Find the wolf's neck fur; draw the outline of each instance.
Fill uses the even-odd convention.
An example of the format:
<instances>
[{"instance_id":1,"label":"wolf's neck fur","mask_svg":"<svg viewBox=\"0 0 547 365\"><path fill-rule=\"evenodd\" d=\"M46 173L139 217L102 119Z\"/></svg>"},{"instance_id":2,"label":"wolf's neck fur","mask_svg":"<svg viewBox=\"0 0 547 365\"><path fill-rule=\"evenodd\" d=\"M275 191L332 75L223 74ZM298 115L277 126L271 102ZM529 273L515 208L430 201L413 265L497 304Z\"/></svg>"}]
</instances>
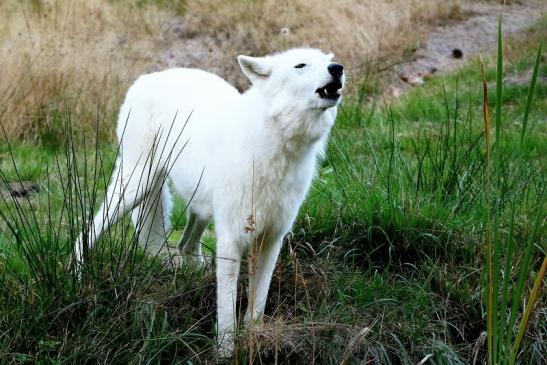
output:
<instances>
[{"instance_id":1,"label":"wolf's neck fur","mask_svg":"<svg viewBox=\"0 0 547 365\"><path fill-rule=\"evenodd\" d=\"M318 109L311 111L286 108L291 103L285 103L285 109L281 104L276 104L276 100L269 102L260 94L260 90L251 89L240 98L242 105L252 105L252 108L241 108L249 112L242 116L243 121L240 126L243 137L242 143L252 160L255 189L255 200L261 196L280 197L286 194L294 197L288 200L296 202L300 200L307 190L315 172L318 158L324 148L331 127L334 120L335 111L322 110ZM271 208L281 202L272 202L265 204Z\"/></svg>"},{"instance_id":2,"label":"wolf's neck fur","mask_svg":"<svg viewBox=\"0 0 547 365\"><path fill-rule=\"evenodd\" d=\"M323 109L310 109L299 108L292 103L282 100L275 99L268 103L268 99L264 98L260 90L253 87L242 95L242 103L251 103L253 107L252 114L247 115L248 122L247 126L250 138L256 138L261 141L266 141L271 144L267 146L257 146L258 148L268 150L273 154L280 154L283 159L289 159L295 161L308 154L319 144L319 153L334 121L333 113Z\"/></svg>"}]
</instances>

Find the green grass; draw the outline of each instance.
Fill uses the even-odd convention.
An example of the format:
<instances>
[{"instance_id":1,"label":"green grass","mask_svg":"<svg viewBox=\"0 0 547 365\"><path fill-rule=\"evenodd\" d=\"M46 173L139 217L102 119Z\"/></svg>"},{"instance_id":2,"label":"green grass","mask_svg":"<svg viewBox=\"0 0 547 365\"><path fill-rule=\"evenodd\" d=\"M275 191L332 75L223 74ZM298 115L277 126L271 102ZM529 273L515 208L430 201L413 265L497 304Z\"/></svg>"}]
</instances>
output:
<instances>
[{"instance_id":1,"label":"green grass","mask_svg":"<svg viewBox=\"0 0 547 365\"><path fill-rule=\"evenodd\" d=\"M339 113L328 152L291 235L287 239L272 283L266 311L270 316L261 332L253 334L252 341L241 338L236 363L340 363L415 364L428 357L426 364L468 364L478 362L505 363L518 331L522 310L545 255L545 210L547 88L543 79L547 69L536 53L544 28L545 19L525 40L513 40L511 54L503 65L505 77L529 71L539 59L539 76L532 99L528 82L504 85L496 90L496 57L486 58L485 80L490 94L488 109L493 112L492 161L487 161L483 117L483 94L481 70L478 59L453 74L435 78L408 93L402 100L387 104L380 98L364 103L363 99L348 97ZM0 213L0 317L0 360L5 363L198 363L214 361L215 284L213 267L200 270L163 264L139 251L128 218L102 237L80 281L72 274L69 263L71 244L82 228L83 211L87 218L100 201L116 155L115 147L72 136L66 119L62 145L48 142L41 149L22 143L0 144ZM547 351L545 298L540 295L525 327L516 363L541 364ZM12 199L6 186L17 187L18 180L40 184L40 191L21 199ZM175 243L184 224L184 203L177 200L173 216L177 220L170 240ZM208 230L203 242L214 251L214 233ZM489 285L494 285L493 301L488 301ZM377 85L363 85L363 89L378 90ZM245 307L245 294L242 290L240 307ZM489 277L489 261L494 275Z\"/></svg>"}]
</instances>

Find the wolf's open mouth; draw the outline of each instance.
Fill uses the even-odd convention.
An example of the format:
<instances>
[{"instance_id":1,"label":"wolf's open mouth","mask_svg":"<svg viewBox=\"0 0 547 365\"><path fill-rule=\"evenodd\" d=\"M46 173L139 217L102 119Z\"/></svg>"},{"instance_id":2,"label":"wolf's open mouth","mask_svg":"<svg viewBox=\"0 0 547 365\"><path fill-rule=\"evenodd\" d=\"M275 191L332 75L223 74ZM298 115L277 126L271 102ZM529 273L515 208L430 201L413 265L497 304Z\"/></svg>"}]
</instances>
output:
<instances>
[{"instance_id":1,"label":"wolf's open mouth","mask_svg":"<svg viewBox=\"0 0 547 365\"><path fill-rule=\"evenodd\" d=\"M342 87L342 84L338 81L333 81L329 83L322 87L317 89L316 91L322 99L330 99L335 100L340 97L340 91Z\"/></svg>"}]
</instances>

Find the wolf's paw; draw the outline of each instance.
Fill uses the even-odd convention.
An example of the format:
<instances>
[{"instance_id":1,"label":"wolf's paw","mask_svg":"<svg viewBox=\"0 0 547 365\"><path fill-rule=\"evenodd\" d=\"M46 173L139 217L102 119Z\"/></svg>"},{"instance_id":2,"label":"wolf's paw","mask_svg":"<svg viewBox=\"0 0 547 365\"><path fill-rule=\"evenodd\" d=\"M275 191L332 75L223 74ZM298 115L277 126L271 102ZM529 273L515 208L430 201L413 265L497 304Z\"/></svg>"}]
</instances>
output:
<instances>
[{"instance_id":1,"label":"wolf's paw","mask_svg":"<svg viewBox=\"0 0 547 365\"><path fill-rule=\"evenodd\" d=\"M232 333L225 333L220 335L217 341L217 345L216 352L218 359L227 359L233 357L234 347L234 337Z\"/></svg>"},{"instance_id":2,"label":"wolf's paw","mask_svg":"<svg viewBox=\"0 0 547 365\"><path fill-rule=\"evenodd\" d=\"M254 313L251 319L251 316L250 311L249 313L248 309L244 315L243 323L245 328L248 328L252 326L259 326L263 321L263 317L262 315L258 313Z\"/></svg>"},{"instance_id":3,"label":"wolf's paw","mask_svg":"<svg viewBox=\"0 0 547 365\"><path fill-rule=\"evenodd\" d=\"M208 263L206 259L202 254L191 252L185 251L184 248L179 246L178 249L178 253L177 257L180 261L180 265L186 265L200 267L205 267Z\"/></svg>"},{"instance_id":4,"label":"wolf's paw","mask_svg":"<svg viewBox=\"0 0 547 365\"><path fill-rule=\"evenodd\" d=\"M194 266L199 267L203 267L207 266L207 262L203 256L203 255L190 254L186 254L184 253L180 255L181 264L184 265Z\"/></svg>"}]
</instances>

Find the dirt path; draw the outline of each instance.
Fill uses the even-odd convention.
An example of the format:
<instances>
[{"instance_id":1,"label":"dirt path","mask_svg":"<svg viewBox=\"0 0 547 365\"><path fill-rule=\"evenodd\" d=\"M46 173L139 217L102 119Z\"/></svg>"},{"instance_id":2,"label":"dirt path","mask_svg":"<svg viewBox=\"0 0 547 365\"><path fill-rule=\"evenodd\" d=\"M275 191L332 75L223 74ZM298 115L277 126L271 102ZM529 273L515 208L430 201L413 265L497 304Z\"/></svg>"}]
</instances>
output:
<instances>
[{"instance_id":1,"label":"dirt path","mask_svg":"<svg viewBox=\"0 0 547 365\"><path fill-rule=\"evenodd\" d=\"M470 59L480 54L494 51L496 46L498 17L501 6L496 2L462 2L462 13L467 15L465 20L432 28L427 39L423 43L415 52L410 60L398 65L394 71L393 79L390 85L390 93L396 97L402 95L410 87L422 84L426 78L434 74L449 72L465 64ZM533 25L545 13L546 5L540 1L529 0L505 6L503 10L503 19L502 28L504 37L520 32Z\"/></svg>"}]
</instances>

